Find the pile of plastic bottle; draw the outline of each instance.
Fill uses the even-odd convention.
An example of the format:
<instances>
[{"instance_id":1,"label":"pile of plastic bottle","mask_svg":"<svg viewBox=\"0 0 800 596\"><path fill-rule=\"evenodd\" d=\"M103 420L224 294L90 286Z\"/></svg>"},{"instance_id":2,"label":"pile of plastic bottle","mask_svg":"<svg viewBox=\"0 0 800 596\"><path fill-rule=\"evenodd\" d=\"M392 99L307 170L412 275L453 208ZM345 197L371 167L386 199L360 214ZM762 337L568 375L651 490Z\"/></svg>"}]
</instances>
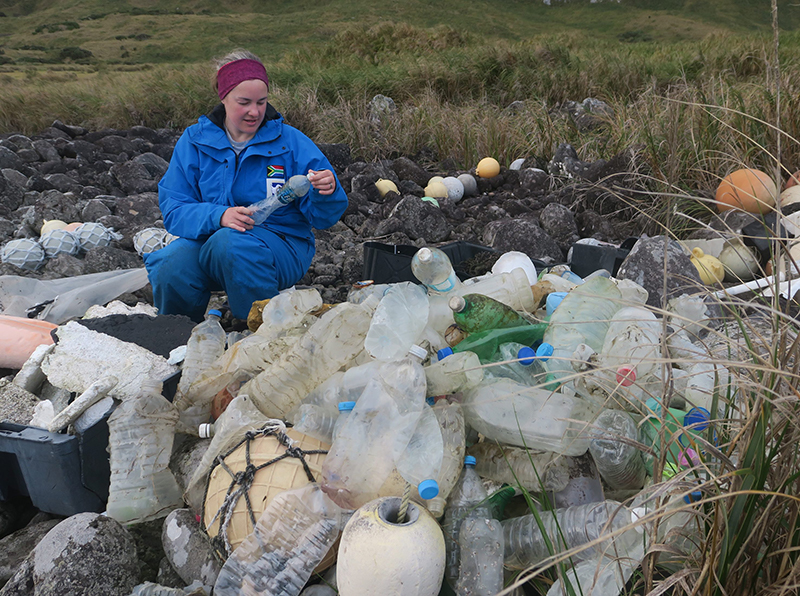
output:
<instances>
[{"instance_id":1,"label":"pile of plastic bottle","mask_svg":"<svg viewBox=\"0 0 800 596\"><path fill-rule=\"evenodd\" d=\"M618 595L645 554L654 508L648 489L657 464L659 477L679 476L696 467L708 434L717 370L694 356L702 351L678 328L664 338L665 325L645 306L648 292L633 282L616 280L601 269L583 280L563 266L537 273L525 255L505 260L505 269L461 282L444 252L426 246L413 257L412 270L420 283L358 284L344 303L324 306L316 289L292 289L267 302L257 331L244 337L226 337L215 310L195 329L188 344L181 381L172 405L153 386L117 410L110 421L112 478L108 514L125 522L152 519L185 502L208 521L207 497L212 468L249 433L265 426L288 428L329 446L313 483L304 478L268 501L250 534L228 554L213 594L336 594L330 585L318 583L321 564L332 553L338 557L334 583L342 596L374 594L494 595L513 583L519 570L533 571L562 554L576 593ZM211 438L208 449L183 497L169 473L164 454L170 451L153 437L174 435L175 429ZM658 502L674 514L661 519L661 533L684 525L697 494L690 488ZM131 456L129 446L142 436L151 437L147 452ZM666 381L674 387L669 408L660 406ZM547 594L566 593L562 575Z\"/></svg>"}]
</instances>

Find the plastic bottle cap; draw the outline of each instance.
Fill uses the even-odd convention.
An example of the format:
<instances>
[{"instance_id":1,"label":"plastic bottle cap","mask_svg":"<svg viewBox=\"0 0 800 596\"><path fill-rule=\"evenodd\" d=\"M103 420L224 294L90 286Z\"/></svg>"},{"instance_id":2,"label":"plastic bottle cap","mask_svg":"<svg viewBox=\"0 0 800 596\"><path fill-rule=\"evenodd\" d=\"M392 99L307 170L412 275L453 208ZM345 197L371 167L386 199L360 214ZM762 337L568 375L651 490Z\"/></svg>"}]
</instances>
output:
<instances>
[{"instance_id":1,"label":"plastic bottle cap","mask_svg":"<svg viewBox=\"0 0 800 596\"><path fill-rule=\"evenodd\" d=\"M451 347L448 347L438 350L437 355L438 360L442 360L448 356L452 355L454 353L452 348Z\"/></svg>"},{"instance_id":2,"label":"plastic bottle cap","mask_svg":"<svg viewBox=\"0 0 800 596\"><path fill-rule=\"evenodd\" d=\"M536 357L544 361L546 361L554 354L554 348L550 343L542 342L536 350Z\"/></svg>"},{"instance_id":3,"label":"plastic bottle cap","mask_svg":"<svg viewBox=\"0 0 800 596\"><path fill-rule=\"evenodd\" d=\"M435 404L435 398L433 397L427 397L426 399L426 403L430 406L434 406Z\"/></svg>"},{"instance_id":4,"label":"plastic bottle cap","mask_svg":"<svg viewBox=\"0 0 800 596\"><path fill-rule=\"evenodd\" d=\"M566 296L568 294L565 292L551 292L546 299L546 311L547 315L552 315L554 310L557 308Z\"/></svg>"},{"instance_id":5,"label":"plastic bottle cap","mask_svg":"<svg viewBox=\"0 0 800 596\"><path fill-rule=\"evenodd\" d=\"M220 310L214 309L210 309L208 312L209 315L214 315L221 318L222 317L222 313Z\"/></svg>"},{"instance_id":6,"label":"plastic bottle cap","mask_svg":"<svg viewBox=\"0 0 800 596\"><path fill-rule=\"evenodd\" d=\"M423 247L417 251L417 257L419 261L424 262L432 261L433 253L428 247Z\"/></svg>"},{"instance_id":7,"label":"plastic bottle cap","mask_svg":"<svg viewBox=\"0 0 800 596\"><path fill-rule=\"evenodd\" d=\"M474 456L466 455L464 461L464 465L469 466L475 466L477 462L476 458Z\"/></svg>"},{"instance_id":8,"label":"plastic bottle cap","mask_svg":"<svg viewBox=\"0 0 800 596\"><path fill-rule=\"evenodd\" d=\"M526 366L530 366L534 361L536 356L536 352L531 348L526 346L519 349L517 356L521 365Z\"/></svg>"},{"instance_id":9,"label":"plastic bottle cap","mask_svg":"<svg viewBox=\"0 0 800 596\"><path fill-rule=\"evenodd\" d=\"M436 497L439 493L439 488L438 483L432 479L428 479L421 482L418 486L418 492L421 497L426 500L432 499Z\"/></svg>"},{"instance_id":10,"label":"plastic bottle cap","mask_svg":"<svg viewBox=\"0 0 800 596\"><path fill-rule=\"evenodd\" d=\"M450 298L448 302L449 308L454 312L462 312L466 307L466 301L463 296L455 295Z\"/></svg>"},{"instance_id":11,"label":"plastic bottle cap","mask_svg":"<svg viewBox=\"0 0 800 596\"><path fill-rule=\"evenodd\" d=\"M710 419L711 417L709 411L701 407L694 407L684 416L684 426L688 426L696 424L698 425L690 430L697 432L708 428Z\"/></svg>"},{"instance_id":12,"label":"plastic bottle cap","mask_svg":"<svg viewBox=\"0 0 800 596\"><path fill-rule=\"evenodd\" d=\"M427 357L428 353L426 349L421 346L417 345L412 345L409 350L408 353L419 358L423 360Z\"/></svg>"},{"instance_id":13,"label":"plastic bottle cap","mask_svg":"<svg viewBox=\"0 0 800 596\"><path fill-rule=\"evenodd\" d=\"M623 366L617 369L616 375L616 379L617 383L625 387L633 385L636 380L636 374L635 367Z\"/></svg>"},{"instance_id":14,"label":"plastic bottle cap","mask_svg":"<svg viewBox=\"0 0 800 596\"><path fill-rule=\"evenodd\" d=\"M702 498L702 491L696 490L687 495L684 495L683 499L685 503L690 504L700 501Z\"/></svg>"},{"instance_id":15,"label":"plastic bottle cap","mask_svg":"<svg viewBox=\"0 0 800 596\"><path fill-rule=\"evenodd\" d=\"M355 401L343 401L338 404L338 408L339 412L349 411L353 410L356 403Z\"/></svg>"},{"instance_id":16,"label":"plastic bottle cap","mask_svg":"<svg viewBox=\"0 0 800 596\"><path fill-rule=\"evenodd\" d=\"M198 432L200 438L210 438L213 434L214 429L214 425L209 423L204 423L199 425Z\"/></svg>"}]
</instances>

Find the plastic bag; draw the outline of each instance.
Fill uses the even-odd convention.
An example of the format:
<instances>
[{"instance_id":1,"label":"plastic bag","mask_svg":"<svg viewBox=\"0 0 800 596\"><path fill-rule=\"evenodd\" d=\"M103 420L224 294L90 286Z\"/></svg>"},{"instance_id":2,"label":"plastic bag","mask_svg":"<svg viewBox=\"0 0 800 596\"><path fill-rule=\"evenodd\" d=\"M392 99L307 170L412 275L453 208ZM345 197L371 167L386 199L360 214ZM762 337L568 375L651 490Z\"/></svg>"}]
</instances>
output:
<instances>
[{"instance_id":1,"label":"plastic bag","mask_svg":"<svg viewBox=\"0 0 800 596\"><path fill-rule=\"evenodd\" d=\"M104 304L127 292L133 292L145 286L148 282L146 268L141 268L111 271L51 280L44 280L10 275L0 276L0 314L38 319L61 324L73 318L83 316L90 306Z\"/></svg>"}]
</instances>

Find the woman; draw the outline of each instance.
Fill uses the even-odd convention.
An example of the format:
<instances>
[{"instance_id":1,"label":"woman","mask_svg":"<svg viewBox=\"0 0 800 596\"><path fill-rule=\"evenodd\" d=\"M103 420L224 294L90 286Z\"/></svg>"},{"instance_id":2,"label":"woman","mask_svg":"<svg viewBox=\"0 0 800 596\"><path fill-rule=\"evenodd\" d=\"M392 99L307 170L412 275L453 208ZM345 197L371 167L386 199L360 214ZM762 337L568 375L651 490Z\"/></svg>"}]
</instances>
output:
<instances>
[{"instance_id":1,"label":"woman","mask_svg":"<svg viewBox=\"0 0 800 596\"><path fill-rule=\"evenodd\" d=\"M185 131L176 144L169 168L159 184L159 201L166 230L179 237L164 248L144 256L156 306L161 314L182 314L202 322L212 290L225 290L233 316L245 320L253 302L271 297L296 283L307 271L315 251L312 227L322 229L335 225L347 207L347 199L327 159L307 136L284 122L282 116L267 102L269 81L263 63L252 53L237 49L218 62L215 87L221 103ZM248 206L276 193L292 175L308 174L312 189L306 195L272 213L263 224L254 227Z\"/></svg>"}]
</instances>

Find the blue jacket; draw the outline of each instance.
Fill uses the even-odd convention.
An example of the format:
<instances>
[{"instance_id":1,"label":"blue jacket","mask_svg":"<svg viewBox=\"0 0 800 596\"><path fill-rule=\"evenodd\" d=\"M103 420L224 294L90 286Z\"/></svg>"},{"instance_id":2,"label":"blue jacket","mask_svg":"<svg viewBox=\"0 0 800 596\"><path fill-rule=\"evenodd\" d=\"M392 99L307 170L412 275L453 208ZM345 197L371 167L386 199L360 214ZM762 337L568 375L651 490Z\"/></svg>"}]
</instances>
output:
<instances>
[{"instance_id":1,"label":"blue jacket","mask_svg":"<svg viewBox=\"0 0 800 596\"><path fill-rule=\"evenodd\" d=\"M318 147L300 131L284 123L282 116L268 103L264 122L244 150L237 156L230 144L223 126L225 111L220 103L208 116L201 116L197 123L187 128L176 144L168 170L159 183L159 201L165 228L174 235L189 239L204 239L220 228L220 218L226 209L233 206L248 206L265 198L268 191L274 194L291 175L307 174L309 170L333 169ZM337 180L335 193L321 196L313 187L306 196L276 210L261 226L286 237L302 238L314 245L312 228L325 229L335 224L346 209L348 198Z\"/></svg>"}]
</instances>

